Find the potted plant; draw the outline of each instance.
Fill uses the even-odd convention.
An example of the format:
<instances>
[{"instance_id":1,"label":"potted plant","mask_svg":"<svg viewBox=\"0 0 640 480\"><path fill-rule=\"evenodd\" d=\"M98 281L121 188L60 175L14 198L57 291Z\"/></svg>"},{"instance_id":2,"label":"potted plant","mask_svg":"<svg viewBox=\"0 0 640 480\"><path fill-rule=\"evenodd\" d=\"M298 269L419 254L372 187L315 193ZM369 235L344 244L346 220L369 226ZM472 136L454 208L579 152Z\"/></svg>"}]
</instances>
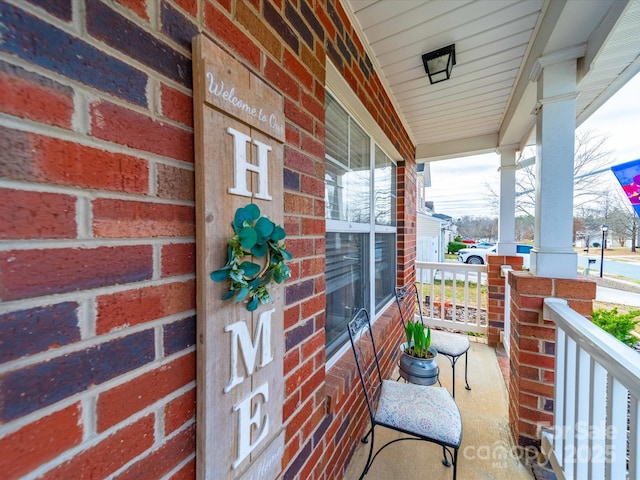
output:
<instances>
[{"instance_id":1,"label":"potted plant","mask_svg":"<svg viewBox=\"0 0 640 480\"><path fill-rule=\"evenodd\" d=\"M399 368L400 376L408 382L423 385L432 385L438 381L437 351L430 346L431 340L431 331L429 326L425 327L419 320L406 322L405 332L407 341L401 345L401 354Z\"/></svg>"}]
</instances>

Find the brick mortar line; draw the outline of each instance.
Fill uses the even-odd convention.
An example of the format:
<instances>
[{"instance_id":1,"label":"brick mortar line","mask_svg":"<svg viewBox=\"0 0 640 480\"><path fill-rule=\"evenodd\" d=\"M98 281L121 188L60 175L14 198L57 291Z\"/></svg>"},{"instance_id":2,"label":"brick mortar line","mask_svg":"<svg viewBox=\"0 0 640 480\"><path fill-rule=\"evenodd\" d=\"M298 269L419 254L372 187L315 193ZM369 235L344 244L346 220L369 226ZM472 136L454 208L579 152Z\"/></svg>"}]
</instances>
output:
<instances>
[{"instance_id":1,"label":"brick mortar line","mask_svg":"<svg viewBox=\"0 0 640 480\"><path fill-rule=\"evenodd\" d=\"M284 193L298 197L309 199L313 201L324 201L323 197L317 196L314 194L292 189L286 187L283 189ZM283 211L284 215L288 215L303 218L315 218L322 219L326 220L326 217L313 214L304 213L300 212L291 212Z\"/></svg>"},{"instance_id":2,"label":"brick mortar line","mask_svg":"<svg viewBox=\"0 0 640 480\"><path fill-rule=\"evenodd\" d=\"M195 461L196 454L194 450L190 455L163 476L160 480L169 480L177 478L176 474L190 462Z\"/></svg>"},{"instance_id":3,"label":"brick mortar line","mask_svg":"<svg viewBox=\"0 0 640 480\"><path fill-rule=\"evenodd\" d=\"M10 56L0 52L0 60L8 64L22 68L26 71L30 72L48 79L56 83L73 89L76 94L79 92L85 95L89 99L94 99L100 101L107 101L113 104L147 116L156 121L162 121L170 125L183 130L189 133L193 133L194 129L192 126L185 125L150 108L152 103L148 99L149 80L153 79L158 81L160 85L164 84L187 95L192 96L193 92L182 86L182 90L176 87L181 85L169 81L171 80L157 75L153 75L146 71L142 71L148 76L146 88L147 107L131 103L121 98L88 84L82 83L75 79L44 68L19 58ZM90 106L93 102L88 101L86 105ZM19 119L23 121L29 122L29 119Z\"/></svg>"},{"instance_id":4,"label":"brick mortar line","mask_svg":"<svg viewBox=\"0 0 640 480\"><path fill-rule=\"evenodd\" d=\"M107 152L121 154L131 157L152 162L163 164L191 171L195 171L195 162L188 162L142 150L137 149L72 130L52 126L31 120L12 116L8 114L0 112L0 127L5 127L12 130L16 130L28 134L33 134L70 142L76 145L93 148ZM189 131L184 131L188 133L193 133L193 130Z\"/></svg>"},{"instance_id":5,"label":"brick mortar line","mask_svg":"<svg viewBox=\"0 0 640 480\"><path fill-rule=\"evenodd\" d=\"M148 415L156 412L148 406L132 415L123 421L87 440L71 448L49 461L41 465L24 476L24 480L36 479L40 477L45 473L71 460L76 456L97 446L103 441L119 431L133 424ZM196 422L192 419L168 435L164 436L160 439L155 438L151 446L115 472L109 475L107 478L115 478L115 473L124 471L144 458L183 432ZM171 397L167 395L160 400L165 400Z\"/></svg>"},{"instance_id":6,"label":"brick mortar line","mask_svg":"<svg viewBox=\"0 0 640 480\"><path fill-rule=\"evenodd\" d=\"M190 316L196 316L196 309L191 309L140 324L115 330L105 334L98 335L88 339L83 339L73 343L65 345L53 350L49 350L6 362L0 365L0 375L17 371L70 354L75 353L99 346L106 343L148 330L154 330L154 351L156 346L155 341L157 334L156 327L162 327L173 324ZM168 357L157 358L155 351L154 353L154 359L144 365L148 365L161 362ZM188 348L195 348L195 346Z\"/></svg>"},{"instance_id":7,"label":"brick mortar line","mask_svg":"<svg viewBox=\"0 0 640 480\"><path fill-rule=\"evenodd\" d=\"M75 38L131 66L146 73L153 72L170 82L178 84L175 80L164 76L158 72L143 64L127 54L120 51L92 35L86 28L86 10L72 6L72 19L68 22L56 17L45 10L32 5L13 0L6 0L14 7L33 16L54 28L58 29ZM113 8L112 10L144 32L150 35L160 43L168 46L186 58L191 59L191 50L187 49L161 30L160 25L154 25L152 16L148 22L125 8ZM184 15L197 27L198 31L211 33L203 22L188 15ZM158 19L162 13L158 9Z\"/></svg>"},{"instance_id":8,"label":"brick mortar line","mask_svg":"<svg viewBox=\"0 0 640 480\"><path fill-rule=\"evenodd\" d=\"M0 252L12 251L37 250L48 250L68 248L73 249L94 249L104 247L115 247L142 246L146 245L163 247L161 246L176 244L188 244L195 243L195 237L157 237L151 238L147 237L139 238L114 238L94 237L92 238L82 238L60 239L49 240L43 239L20 239L0 240Z\"/></svg>"},{"instance_id":9,"label":"brick mortar line","mask_svg":"<svg viewBox=\"0 0 640 480\"><path fill-rule=\"evenodd\" d=\"M91 201L101 199L131 201L138 202L161 205L176 206L195 207L195 201L172 199L168 199L147 194L139 194L106 190L101 190L93 188L85 188L81 186L61 185L49 183L43 183L35 181L28 181L8 180L0 179L0 188L25 191L29 192L63 194L80 198L85 198Z\"/></svg>"},{"instance_id":10,"label":"brick mortar line","mask_svg":"<svg viewBox=\"0 0 640 480\"><path fill-rule=\"evenodd\" d=\"M95 299L99 296L109 295L130 290L138 290L143 288L163 286L173 283L184 283L188 281L196 279L195 273L190 274L152 279L136 282L127 283L74 291L21 299L0 302L0 315L34 308L53 305L65 302L79 302Z\"/></svg>"},{"instance_id":11,"label":"brick mortar line","mask_svg":"<svg viewBox=\"0 0 640 480\"><path fill-rule=\"evenodd\" d=\"M101 394L126 383L140 376L144 375L195 351L195 345L174 354L170 357L166 357L161 361L156 361L134 370L125 373L119 376L100 384L92 386L81 392L76 393L61 400L53 404L37 410L26 415L10 421L0 426L0 437L4 437L13 433L52 414L65 409L77 403L82 403L86 399L96 398ZM196 386L196 380L194 379L171 393L159 399L156 403L160 402L165 399L168 399L167 403L177 398L191 389ZM126 419L96 435L101 436L123 423ZM145 408L150 408L153 404ZM87 440L83 440L82 445Z\"/></svg>"}]
</instances>

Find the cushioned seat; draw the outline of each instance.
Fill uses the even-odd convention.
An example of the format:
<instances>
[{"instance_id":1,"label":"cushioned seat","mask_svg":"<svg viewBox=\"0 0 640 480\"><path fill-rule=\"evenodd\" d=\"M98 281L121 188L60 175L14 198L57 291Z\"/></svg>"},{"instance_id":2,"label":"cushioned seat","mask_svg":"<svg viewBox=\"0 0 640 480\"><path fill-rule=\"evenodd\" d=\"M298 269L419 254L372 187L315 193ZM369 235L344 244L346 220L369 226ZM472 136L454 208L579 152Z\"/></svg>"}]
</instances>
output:
<instances>
[{"instance_id":1,"label":"cushioned seat","mask_svg":"<svg viewBox=\"0 0 640 480\"><path fill-rule=\"evenodd\" d=\"M425 386L387 380L383 380L379 402L375 414L376 421L382 425L399 430L414 432L452 447L459 446L462 433L462 426L460 414L457 405L447 390L443 387L433 387L425 388Z\"/></svg>"},{"instance_id":2,"label":"cushioned seat","mask_svg":"<svg viewBox=\"0 0 640 480\"><path fill-rule=\"evenodd\" d=\"M471 347L468 339L465 335L457 334L439 330L432 329L431 344L438 352L448 356L459 356L465 353Z\"/></svg>"}]
</instances>

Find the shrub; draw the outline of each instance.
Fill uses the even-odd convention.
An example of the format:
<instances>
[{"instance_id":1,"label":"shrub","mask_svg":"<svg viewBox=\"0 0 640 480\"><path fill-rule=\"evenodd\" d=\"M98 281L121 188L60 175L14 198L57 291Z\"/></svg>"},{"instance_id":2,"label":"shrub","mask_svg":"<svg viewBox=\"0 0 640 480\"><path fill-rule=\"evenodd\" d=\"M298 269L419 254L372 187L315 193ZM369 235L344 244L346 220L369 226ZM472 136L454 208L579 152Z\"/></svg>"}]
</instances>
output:
<instances>
[{"instance_id":1,"label":"shrub","mask_svg":"<svg viewBox=\"0 0 640 480\"><path fill-rule=\"evenodd\" d=\"M460 249L468 247L467 246L467 245L461 242L449 242L447 246L447 253L452 254L456 254Z\"/></svg>"},{"instance_id":2,"label":"shrub","mask_svg":"<svg viewBox=\"0 0 640 480\"><path fill-rule=\"evenodd\" d=\"M597 309L593 311L592 318L593 323L599 326L604 330L612 335L625 344L631 346L635 344L637 340L631 334L639 320L635 320L640 314L640 310L633 310L626 313L618 313L617 307L611 310Z\"/></svg>"}]
</instances>

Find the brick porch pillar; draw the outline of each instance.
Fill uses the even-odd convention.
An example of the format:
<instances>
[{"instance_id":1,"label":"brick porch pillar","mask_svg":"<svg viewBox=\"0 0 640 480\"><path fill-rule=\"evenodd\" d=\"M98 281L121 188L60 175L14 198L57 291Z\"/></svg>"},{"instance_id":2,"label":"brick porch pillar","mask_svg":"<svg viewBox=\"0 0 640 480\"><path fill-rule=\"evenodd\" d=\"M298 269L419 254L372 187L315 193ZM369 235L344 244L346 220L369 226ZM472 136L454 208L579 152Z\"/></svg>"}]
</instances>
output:
<instances>
[{"instance_id":1,"label":"brick porch pillar","mask_svg":"<svg viewBox=\"0 0 640 480\"><path fill-rule=\"evenodd\" d=\"M519 445L540 447L540 433L541 427L553 425L555 355L555 323L543 318L542 308L544 298L552 297L566 299L570 307L584 316L591 316L593 308L593 300L596 295L596 283L591 281L580 279L555 279L535 276L529 272L513 272L508 275L511 290L510 374L509 391L509 419L514 437Z\"/></svg>"},{"instance_id":2,"label":"brick porch pillar","mask_svg":"<svg viewBox=\"0 0 640 480\"><path fill-rule=\"evenodd\" d=\"M519 256L515 256L487 255L487 282L488 296L487 311L488 333L488 344L495 348L500 342L500 332L504 330L505 292L505 278L501 276L501 267L504 265L510 265L514 271L522 271L523 258Z\"/></svg>"}]
</instances>

